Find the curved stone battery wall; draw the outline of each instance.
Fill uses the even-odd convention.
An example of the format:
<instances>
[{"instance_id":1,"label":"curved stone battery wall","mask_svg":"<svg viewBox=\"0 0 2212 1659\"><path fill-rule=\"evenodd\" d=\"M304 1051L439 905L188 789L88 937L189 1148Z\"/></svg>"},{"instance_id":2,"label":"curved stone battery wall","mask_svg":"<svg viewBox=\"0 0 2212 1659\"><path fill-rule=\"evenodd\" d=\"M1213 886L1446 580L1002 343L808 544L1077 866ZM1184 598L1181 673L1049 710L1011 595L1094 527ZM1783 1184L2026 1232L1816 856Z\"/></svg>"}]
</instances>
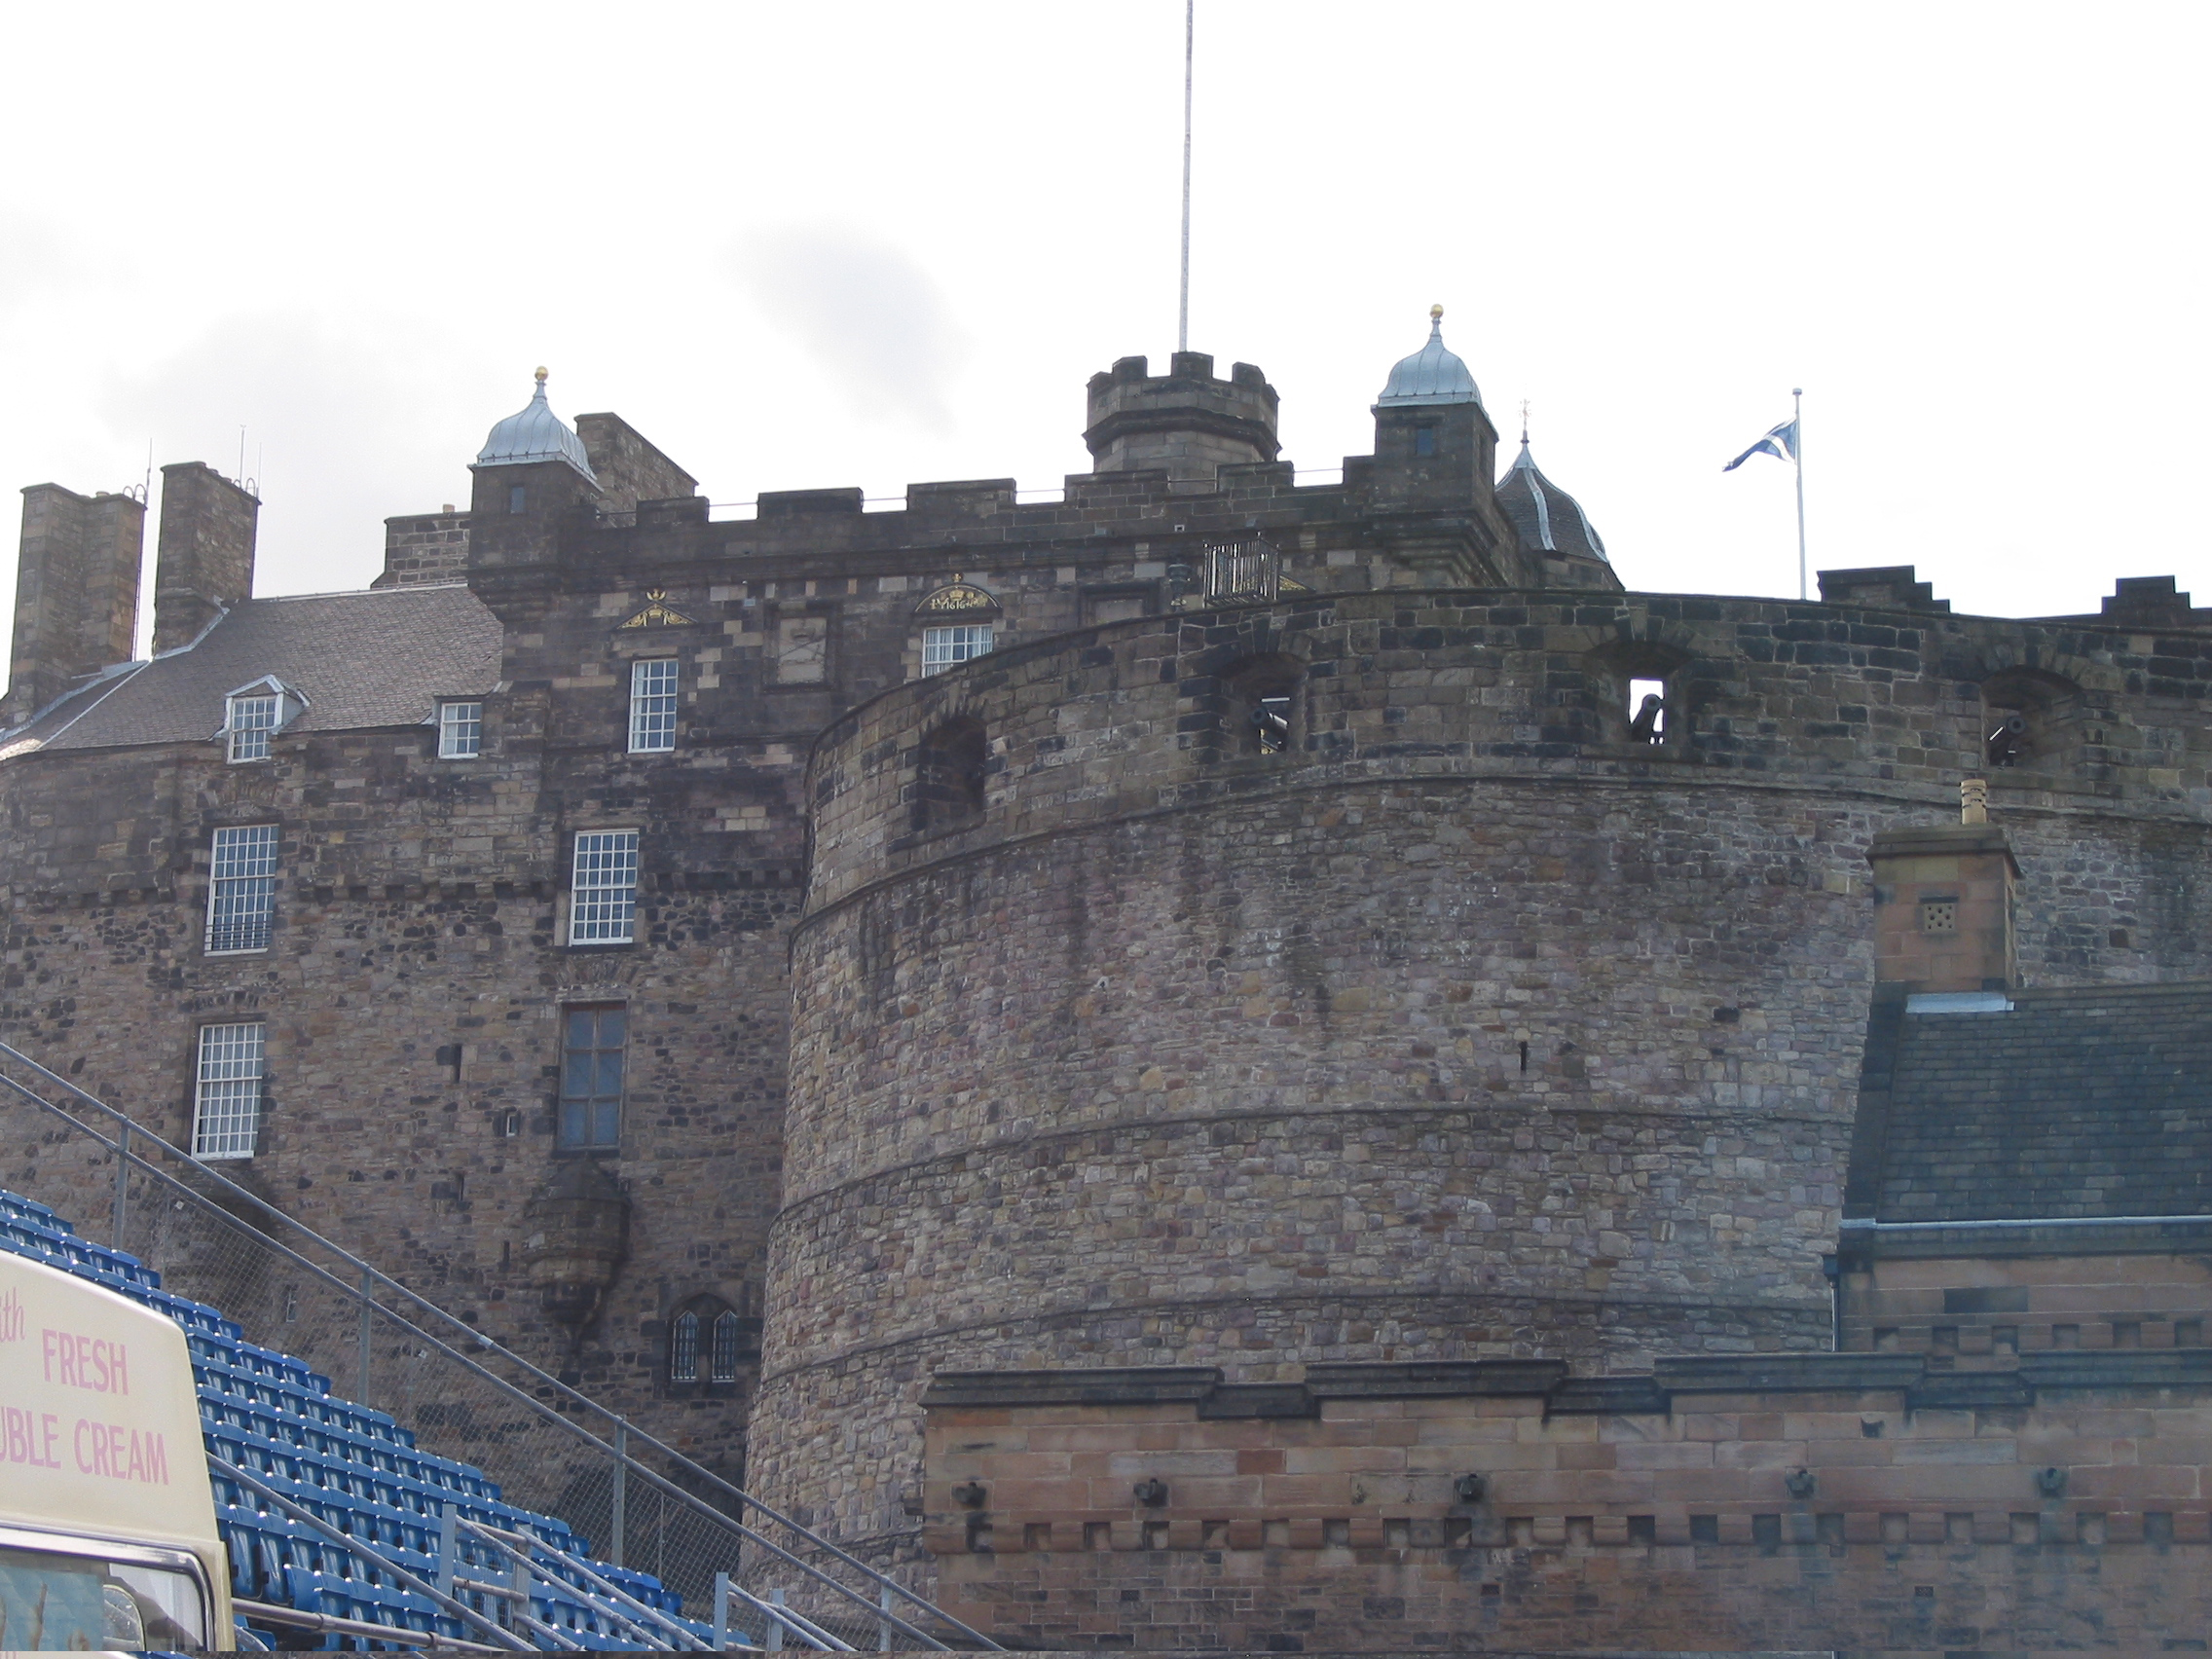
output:
<instances>
[{"instance_id":1,"label":"curved stone battery wall","mask_svg":"<svg viewBox=\"0 0 2212 1659\"><path fill-rule=\"evenodd\" d=\"M2007 770L1992 799L2022 862L2021 973L2130 980L2186 975L2207 928L2205 664L2154 691L2126 636L1772 601L1430 594L1314 597L1272 607L1125 622L1031 645L887 694L832 725L815 753L813 890L793 944L794 1017L784 1205L772 1241L764 1380L751 1427L755 1490L870 1544L915 1530L920 1395L934 1368L1216 1364L1236 1382L1294 1381L1306 1362L1535 1355L1636 1368L1662 1354L1827 1346L1833 1315L1822 1259L1832 1247L1874 962L1865 848L1881 828L1955 818L1959 778L1982 772L1991 677L2033 670L2071 700L2038 704L2035 763ZM981 811L933 774L934 733L982 726ZM1657 746L1629 739L1631 682L1664 681L1673 728ZM1289 724L1279 753L1260 741L1271 711Z\"/></svg>"}]
</instances>

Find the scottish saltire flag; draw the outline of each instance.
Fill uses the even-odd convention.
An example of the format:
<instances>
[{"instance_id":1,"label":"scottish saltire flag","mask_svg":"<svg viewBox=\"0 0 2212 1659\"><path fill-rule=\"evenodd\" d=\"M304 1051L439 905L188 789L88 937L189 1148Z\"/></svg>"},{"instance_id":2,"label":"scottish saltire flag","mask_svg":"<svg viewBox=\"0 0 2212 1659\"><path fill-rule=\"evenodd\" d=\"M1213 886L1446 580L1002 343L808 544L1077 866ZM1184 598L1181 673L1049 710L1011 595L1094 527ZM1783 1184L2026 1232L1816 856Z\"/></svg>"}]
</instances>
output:
<instances>
[{"instance_id":1,"label":"scottish saltire flag","mask_svg":"<svg viewBox=\"0 0 2212 1659\"><path fill-rule=\"evenodd\" d=\"M1733 470L1754 456L1764 454L1780 459L1792 461L1796 459L1797 441L1797 421L1793 419L1788 422L1779 424L1726 465L1723 470Z\"/></svg>"}]
</instances>

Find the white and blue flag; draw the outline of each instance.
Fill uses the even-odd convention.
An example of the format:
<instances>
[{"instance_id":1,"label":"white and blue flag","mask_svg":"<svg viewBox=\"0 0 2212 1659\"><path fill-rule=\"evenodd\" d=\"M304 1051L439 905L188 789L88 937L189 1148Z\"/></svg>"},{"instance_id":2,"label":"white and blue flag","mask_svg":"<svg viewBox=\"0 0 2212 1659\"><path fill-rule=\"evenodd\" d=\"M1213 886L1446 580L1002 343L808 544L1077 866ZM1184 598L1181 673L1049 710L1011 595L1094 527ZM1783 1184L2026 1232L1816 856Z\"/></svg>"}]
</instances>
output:
<instances>
[{"instance_id":1,"label":"white and blue flag","mask_svg":"<svg viewBox=\"0 0 2212 1659\"><path fill-rule=\"evenodd\" d=\"M1777 425L1724 467L1724 471L1733 470L1754 456L1763 454L1793 462L1797 459L1798 422L1794 419Z\"/></svg>"}]
</instances>

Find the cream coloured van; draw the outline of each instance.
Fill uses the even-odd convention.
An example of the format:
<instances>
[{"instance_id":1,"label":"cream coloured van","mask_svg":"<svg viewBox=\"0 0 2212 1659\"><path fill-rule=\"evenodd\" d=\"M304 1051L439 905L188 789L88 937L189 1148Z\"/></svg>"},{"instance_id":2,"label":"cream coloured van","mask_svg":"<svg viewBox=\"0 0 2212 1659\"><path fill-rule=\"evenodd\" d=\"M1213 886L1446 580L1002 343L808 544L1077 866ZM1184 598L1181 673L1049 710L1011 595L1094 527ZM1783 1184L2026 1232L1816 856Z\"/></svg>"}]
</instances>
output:
<instances>
[{"instance_id":1,"label":"cream coloured van","mask_svg":"<svg viewBox=\"0 0 2212 1659\"><path fill-rule=\"evenodd\" d=\"M0 1651L227 1649L234 1646L225 1552L217 1533L189 1352L182 1333L170 1320L109 1290L18 1256L0 1252Z\"/></svg>"}]
</instances>

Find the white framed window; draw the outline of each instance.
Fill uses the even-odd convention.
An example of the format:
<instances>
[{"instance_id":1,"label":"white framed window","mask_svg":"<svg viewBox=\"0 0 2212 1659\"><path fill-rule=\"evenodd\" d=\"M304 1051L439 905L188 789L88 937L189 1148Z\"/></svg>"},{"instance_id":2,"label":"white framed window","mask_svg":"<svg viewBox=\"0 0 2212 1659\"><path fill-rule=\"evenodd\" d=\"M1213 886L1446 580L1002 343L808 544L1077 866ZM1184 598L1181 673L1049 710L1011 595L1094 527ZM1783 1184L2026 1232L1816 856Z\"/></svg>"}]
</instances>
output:
<instances>
[{"instance_id":1,"label":"white framed window","mask_svg":"<svg viewBox=\"0 0 2212 1659\"><path fill-rule=\"evenodd\" d=\"M635 830L578 831L574 840L569 938L571 944L632 942L634 935L638 874L639 832Z\"/></svg>"},{"instance_id":2,"label":"white framed window","mask_svg":"<svg viewBox=\"0 0 2212 1659\"><path fill-rule=\"evenodd\" d=\"M230 696L226 723L228 742L227 760L232 763L263 760L269 756L271 737L279 724L282 698L274 692Z\"/></svg>"},{"instance_id":3,"label":"white framed window","mask_svg":"<svg viewBox=\"0 0 2212 1659\"><path fill-rule=\"evenodd\" d=\"M922 635L922 671L925 676L932 676L991 651L993 647L994 629L991 623L924 628Z\"/></svg>"},{"instance_id":4,"label":"white framed window","mask_svg":"<svg viewBox=\"0 0 2212 1659\"><path fill-rule=\"evenodd\" d=\"M265 1022L253 1021L202 1026L199 1030L192 1150L194 1157L205 1160L249 1158L255 1155L262 1102L265 1051Z\"/></svg>"},{"instance_id":5,"label":"white framed window","mask_svg":"<svg viewBox=\"0 0 2212 1659\"><path fill-rule=\"evenodd\" d=\"M277 863L277 825L258 825L215 830L204 949L211 954L267 950L270 945Z\"/></svg>"},{"instance_id":6,"label":"white framed window","mask_svg":"<svg viewBox=\"0 0 2212 1659\"><path fill-rule=\"evenodd\" d=\"M678 663L673 659L644 659L633 662L630 706L629 751L635 754L671 752L675 748L678 680Z\"/></svg>"},{"instance_id":7,"label":"white framed window","mask_svg":"<svg viewBox=\"0 0 2212 1659\"><path fill-rule=\"evenodd\" d=\"M439 704L439 758L475 758L481 756L482 703L478 701L454 701Z\"/></svg>"}]
</instances>

